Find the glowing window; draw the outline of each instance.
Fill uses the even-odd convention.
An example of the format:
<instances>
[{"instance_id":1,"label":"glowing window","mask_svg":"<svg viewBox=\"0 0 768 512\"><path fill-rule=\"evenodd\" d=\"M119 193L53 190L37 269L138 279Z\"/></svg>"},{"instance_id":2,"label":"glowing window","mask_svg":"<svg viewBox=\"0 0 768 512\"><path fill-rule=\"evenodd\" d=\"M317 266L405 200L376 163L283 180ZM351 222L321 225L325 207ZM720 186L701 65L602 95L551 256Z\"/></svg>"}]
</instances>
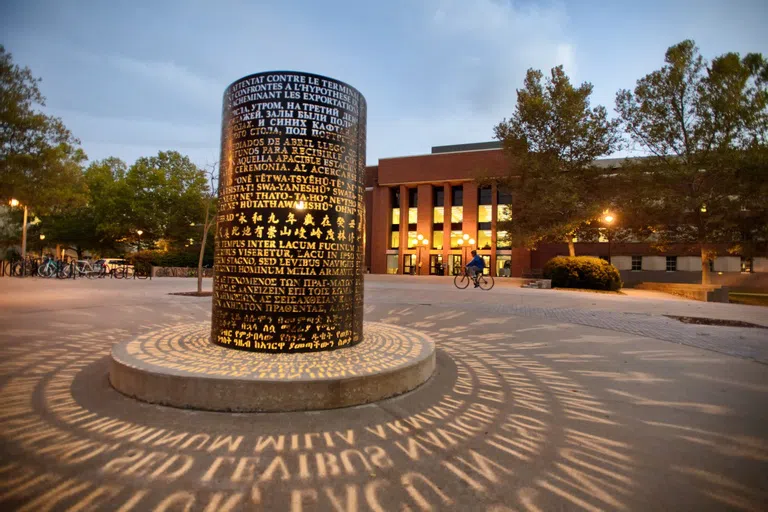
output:
<instances>
[{"instance_id":1,"label":"glowing window","mask_svg":"<svg viewBox=\"0 0 768 512\"><path fill-rule=\"evenodd\" d=\"M417 222L418 215L417 213L418 209L414 207L408 209L408 223L411 224L416 224Z\"/></svg>"},{"instance_id":2,"label":"glowing window","mask_svg":"<svg viewBox=\"0 0 768 512\"><path fill-rule=\"evenodd\" d=\"M497 231L497 248L502 249L511 248L511 243L508 239L508 231Z\"/></svg>"},{"instance_id":3,"label":"glowing window","mask_svg":"<svg viewBox=\"0 0 768 512\"><path fill-rule=\"evenodd\" d=\"M511 220L512 216L511 206L499 204L498 207L498 221L504 221Z\"/></svg>"},{"instance_id":4,"label":"glowing window","mask_svg":"<svg viewBox=\"0 0 768 512\"><path fill-rule=\"evenodd\" d=\"M461 231L451 231L450 236L451 249L456 249L462 247L462 244L458 243L460 239L463 243L462 233L463 234Z\"/></svg>"},{"instance_id":5,"label":"glowing window","mask_svg":"<svg viewBox=\"0 0 768 512\"><path fill-rule=\"evenodd\" d=\"M398 231L394 231L391 233L390 248L395 249L399 248L400 238L400 232Z\"/></svg>"},{"instance_id":6,"label":"glowing window","mask_svg":"<svg viewBox=\"0 0 768 512\"><path fill-rule=\"evenodd\" d=\"M398 270L398 255L394 254L389 254L391 255L387 255L387 274L397 274Z\"/></svg>"},{"instance_id":7,"label":"glowing window","mask_svg":"<svg viewBox=\"0 0 768 512\"><path fill-rule=\"evenodd\" d=\"M432 235L433 245L433 249L435 249L439 250L443 249L443 231L433 231Z\"/></svg>"},{"instance_id":8,"label":"glowing window","mask_svg":"<svg viewBox=\"0 0 768 512\"><path fill-rule=\"evenodd\" d=\"M453 206L451 209L451 223L459 223L463 222L463 206Z\"/></svg>"},{"instance_id":9,"label":"glowing window","mask_svg":"<svg viewBox=\"0 0 768 512\"><path fill-rule=\"evenodd\" d=\"M418 241L417 237L418 235L416 231L408 231L408 239L407 248L410 249L414 248L418 245Z\"/></svg>"},{"instance_id":10,"label":"glowing window","mask_svg":"<svg viewBox=\"0 0 768 512\"><path fill-rule=\"evenodd\" d=\"M400 223L400 209L398 208L393 208L392 211L392 219L391 224L395 225L399 225Z\"/></svg>"},{"instance_id":11,"label":"glowing window","mask_svg":"<svg viewBox=\"0 0 768 512\"><path fill-rule=\"evenodd\" d=\"M441 207L434 207L433 212L433 223L438 224L442 224L444 221L444 207L440 206Z\"/></svg>"},{"instance_id":12,"label":"glowing window","mask_svg":"<svg viewBox=\"0 0 768 512\"><path fill-rule=\"evenodd\" d=\"M478 230L477 249L491 249L492 237L491 230Z\"/></svg>"},{"instance_id":13,"label":"glowing window","mask_svg":"<svg viewBox=\"0 0 768 512\"><path fill-rule=\"evenodd\" d=\"M492 220L492 205L480 205L478 208L478 218L477 223L490 223Z\"/></svg>"}]
</instances>

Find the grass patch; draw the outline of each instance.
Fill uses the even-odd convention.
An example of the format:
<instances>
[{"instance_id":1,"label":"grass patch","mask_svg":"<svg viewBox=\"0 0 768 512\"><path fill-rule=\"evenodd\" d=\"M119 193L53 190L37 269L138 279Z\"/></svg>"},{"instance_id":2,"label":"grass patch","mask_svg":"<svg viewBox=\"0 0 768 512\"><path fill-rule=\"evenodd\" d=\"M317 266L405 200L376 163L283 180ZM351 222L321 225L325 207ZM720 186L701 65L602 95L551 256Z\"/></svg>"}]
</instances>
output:
<instances>
[{"instance_id":1,"label":"grass patch","mask_svg":"<svg viewBox=\"0 0 768 512\"><path fill-rule=\"evenodd\" d=\"M730 303L768 307L768 294L756 293L739 293L729 292L729 301Z\"/></svg>"},{"instance_id":2,"label":"grass patch","mask_svg":"<svg viewBox=\"0 0 768 512\"><path fill-rule=\"evenodd\" d=\"M572 291L585 292L602 294L621 295L627 295L621 291L600 290L577 288L555 287L551 288L555 290Z\"/></svg>"}]
</instances>

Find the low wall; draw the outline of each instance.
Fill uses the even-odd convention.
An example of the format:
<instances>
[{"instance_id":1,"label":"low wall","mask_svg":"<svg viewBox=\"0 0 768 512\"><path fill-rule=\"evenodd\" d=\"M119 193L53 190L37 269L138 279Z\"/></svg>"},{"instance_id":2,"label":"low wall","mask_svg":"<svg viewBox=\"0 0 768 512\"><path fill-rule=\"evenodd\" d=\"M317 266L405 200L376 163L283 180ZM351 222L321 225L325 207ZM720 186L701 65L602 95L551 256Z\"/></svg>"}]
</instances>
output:
<instances>
[{"instance_id":1,"label":"low wall","mask_svg":"<svg viewBox=\"0 0 768 512\"><path fill-rule=\"evenodd\" d=\"M620 270L620 274L625 287L633 287L637 284L643 282L674 283L681 283L700 284L702 272L682 271L671 272L659 271L638 271ZM768 291L768 273L762 272L747 273L735 272L725 272L721 274L710 272L710 280L712 285L728 286L733 291Z\"/></svg>"},{"instance_id":2,"label":"low wall","mask_svg":"<svg viewBox=\"0 0 768 512\"><path fill-rule=\"evenodd\" d=\"M687 284L670 283L643 282L635 285L635 288L640 289L659 291L686 298L706 302L716 302L729 303L728 293L730 288L716 285Z\"/></svg>"}]
</instances>

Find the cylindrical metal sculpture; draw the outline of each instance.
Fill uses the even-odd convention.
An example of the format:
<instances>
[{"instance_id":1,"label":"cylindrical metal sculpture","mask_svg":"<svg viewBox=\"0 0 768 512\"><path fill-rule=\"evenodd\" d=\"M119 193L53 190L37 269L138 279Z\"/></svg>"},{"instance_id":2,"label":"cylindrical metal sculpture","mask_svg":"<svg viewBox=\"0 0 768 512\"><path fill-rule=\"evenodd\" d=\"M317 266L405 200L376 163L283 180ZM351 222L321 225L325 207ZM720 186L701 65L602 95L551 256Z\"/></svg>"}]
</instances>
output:
<instances>
[{"instance_id":1,"label":"cylindrical metal sculpture","mask_svg":"<svg viewBox=\"0 0 768 512\"><path fill-rule=\"evenodd\" d=\"M366 102L360 93L348 85L326 77L298 72L265 72L242 78L228 87L224 95L218 214L216 228L212 328L212 342L228 348L261 352L284 353L331 350L356 345L363 337L363 278L364 188L366 133Z\"/></svg>"}]
</instances>

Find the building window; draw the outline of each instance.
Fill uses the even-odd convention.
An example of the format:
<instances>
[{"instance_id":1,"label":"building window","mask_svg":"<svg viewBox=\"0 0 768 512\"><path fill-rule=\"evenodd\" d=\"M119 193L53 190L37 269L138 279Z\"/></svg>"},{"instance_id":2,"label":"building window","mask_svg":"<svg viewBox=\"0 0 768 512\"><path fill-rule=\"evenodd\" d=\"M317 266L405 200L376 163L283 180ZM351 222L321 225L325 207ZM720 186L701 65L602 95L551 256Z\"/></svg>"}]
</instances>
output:
<instances>
[{"instance_id":1,"label":"building window","mask_svg":"<svg viewBox=\"0 0 768 512\"><path fill-rule=\"evenodd\" d=\"M459 185L460 186L452 186L451 189L452 199L452 203L451 201L452 206L463 206L463 186Z\"/></svg>"},{"instance_id":2,"label":"building window","mask_svg":"<svg viewBox=\"0 0 768 512\"><path fill-rule=\"evenodd\" d=\"M463 215L463 206L452 206L451 211L451 229L462 229Z\"/></svg>"},{"instance_id":3,"label":"building window","mask_svg":"<svg viewBox=\"0 0 768 512\"><path fill-rule=\"evenodd\" d=\"M433 208L433 224L442 226L444 222L444 206L437 206Z\"/></svg>"},{"instance_id":4,"label":"building window","mask_svg":"<svg viewBox=\"0 0 768 512\"><path fill-rule=\"evenodd\" d=\"M400 232L398 231L392 231L391 233L390 244L390 248L393 249L398 249L400 245Z\"/></svg>"},{"instance_id":5,"label":"building window","mask_svg":"<svg viewBox=\"0 0 768 512\"><path fill-rule=\"evenodd\" d=\"M433 187L433 206L437 207L438 206L444 206L444 187L440 186L435 186L437 187Z\"/></svg>"},{"instance_id":6,"label":"building window","mask_svg":"<svg viewBox=\"0 0 768 512\"><path fill-rule=\"evenodd\" d=\"M386 256L387 266L387 274L398 274L398 254L389 254Z\"/></svg>"},{"instance_id":7,"label":"building window","mask_svg":"<svg viewBox=\"0 0 768 512\"><path fill-rule=\"evenodd\" d=\"M417 247L419 242L417 236L418 236L417 231L413 231L409 230L408 233L407 248L410 249Z\"/></svg>"},{"instance_id":8,"label":"building window","mask_svg":"<svg viewBox=\"0 0 768 512\"><path fill-rule=\"evenodd\" d=\"M508 231L497 231L497 249L507 249L511 248L511 242L508 237Z\"/></svg>"},{"instance_id":9,"label":"building window","mask_svg":"<svg viewBox=\"0 0 768 512\"><path fill-rule=\"evenodd\" d=\"M401 223L400 197L399 188L391 188L391 208L390 237L390 242L389 246L391 249L395 249L399 248L400 242L400 221Z\"/></svg>"},{"instance_id":10,"label":"building window","mask_svg":"<svg viewBox=\"0 0 768 512\"><path fill-rule=\"evenodd\" d=\"M492 205L492 191L491 187L478 187L478 205Z\"/></svg>"},{"instance_id":11,"label":"building window","mask_svg":"<svg viewBox=\"0 0 768 512\"><path fill-rule=\"evenodd\" d=\"M502 187L497 187L497 221L507 221L512 219L512 212L511 207L512 197L510 192Z\"/></svg>"},{"instance_id":12,"label":"building window","mask_svg":"<svg viewBox=\"0 0 768 512\"><path fill-rule=\"evenodd\" d=\"M742 256L741 259L741 272L746 273L752 273L753 271L753 262L752 258L746 258Z\"/></svg>"},{"instance_id":13,"label":"building window","mask_svg":"<svg viewBox=\"0 0 768 512\"><path fill-rule=\"evenodd\" d=\"M408 220L409 228L412 227L416 228L414 227L417 223L418 215L418 210L416 207L412 207L408 209Z\"/></svg>"},{"instance_id":14,"label":"building window","mask_svg":"<svg viewBox=\"0 0 768 512\"><path fill-rule=\"evenodd\" d=\"M631 271L641 271L642 269L642 256L631 256Z\"/></svg>"},{"instance_id":15,"label":"building window","mask_svg":"<svg viewBox=\"0 0 768 512\"><path fill-rule=\"evenodd\" d=\"M392 208L391 220L391 224L393 227L397 225L397 229L399 229L400 219L400 209L398 208Z\"/></svg>"},{"instance_id":16,"label":"building window","mask_svg":"<svg viewBox=\"0 0 768 512\"><path fill-rule=\"evenodd\" d=\"M443 248L443 230L435 230L432 234L433 246L432 244L433 249L442 250Z\"/></svg>"},{"instance_id":17,"label":"building window","mask_svg":"<svg viewBox=\"0 0 768 512\"><path fill-rule=\"evenodd\" d=\"M462 247L462 244L459 243L460 239L463 243L462 235L462 231L452 230L450 234L450 245L452 249L457 249Z\"/></svg>"},{"instance_id":18,"label":"building window","mask_svg":"<svg viewBox=\"0 0 768 512\"><path fill-rule=\"evenodd\" d=\"M666 259L666 271L670 272L671 271L676 271L677 269L677 257L675 256L667 256Z\"/></svg>"},{"instance_id":19,"label":"building window","mask_svg":"<svg viewBox=\"0 0 768 512\"><path fill-rule=\"evenodd\" d=\"M491 225L492 217L492 205L480 205L478 208L478 222L480 229L490 229ZM486 224L486 226L482 225Z\"/></svg>"},{"instance_id":20,"label":"building window","mask_svg":"<svg viewBox=\"0 0 768 512\"><path fill-rule=\"evenodd\" d=\"M491 249L492 240L491 229L485 230L478 230L477 249Z\"/></svg>"},{"instance_id":21,"label":"building window","mask_svg":"<svg viewBox=\"0 0 768 512\"><path fill-rule=\"evenodd\" d=\"M418 189L414 188L410 188L408 191L408 218L409 230L416 229L416 227L418 216Z\"/></svg>"}]
</instances>

